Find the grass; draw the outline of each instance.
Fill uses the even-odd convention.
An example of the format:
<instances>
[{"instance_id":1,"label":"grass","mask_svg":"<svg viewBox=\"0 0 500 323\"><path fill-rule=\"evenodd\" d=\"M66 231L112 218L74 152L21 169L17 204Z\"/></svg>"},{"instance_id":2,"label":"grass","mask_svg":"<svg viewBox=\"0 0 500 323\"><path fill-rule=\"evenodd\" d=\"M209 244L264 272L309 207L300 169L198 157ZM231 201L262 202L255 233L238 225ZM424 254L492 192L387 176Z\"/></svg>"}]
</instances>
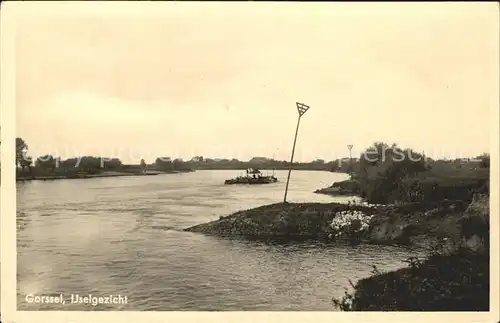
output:
<instances>
[{"instance_id":1,"label":"grass","mask_svg":"<svg viewBox=\"0 0 500 323\"><path fill-rule=\"evenodd\" d=\"M426 259L408 258L408 267L393 272L381 273L374 267L374 276L361 280L354 286L355 292L351 294L347 293L342 300L333 299L334 305L344 311L489 311L489 256L485 254L475 253L466 249L461 249L452 255L438 254L432 254Z\"/></svg>"}]
</instances>

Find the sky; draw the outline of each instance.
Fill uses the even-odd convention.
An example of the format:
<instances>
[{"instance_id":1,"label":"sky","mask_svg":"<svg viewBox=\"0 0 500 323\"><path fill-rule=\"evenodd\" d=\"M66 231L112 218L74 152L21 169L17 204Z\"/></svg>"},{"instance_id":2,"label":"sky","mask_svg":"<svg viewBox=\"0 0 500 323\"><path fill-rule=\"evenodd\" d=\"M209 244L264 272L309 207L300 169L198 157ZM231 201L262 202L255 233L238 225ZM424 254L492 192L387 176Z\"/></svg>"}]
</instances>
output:
<instances>
[{"instance_id":1,"label":"sky","mask_svg":"<svg viewBox=\"0 0 500 323\"><path fill-rule=\"evenodd\" d=\"M377 140L417 149L432 157L456 157L475 156L489 150L490 109L498 109L499 82L498 5L474 3L364 4L321 3L265 4L253 3L179 4L137 5L134 11L123 11L117 3L113 12L89 4L83 12L76 1L63 11L54 9L24 11L17 18L16 41L16 132L26 141L33 156L52 154L58 156L98 155L118 157L125 162L152 161L159 156L190 158L197 155L214 158L237 158L245 161L257 155L286 160L290 158L297 120L296 101L308 104L310 108L300 121L295 160L308 161L320 158L328 160L348 156L347 144L352 144L354 156Z\"/></svg>"}]
</instances>

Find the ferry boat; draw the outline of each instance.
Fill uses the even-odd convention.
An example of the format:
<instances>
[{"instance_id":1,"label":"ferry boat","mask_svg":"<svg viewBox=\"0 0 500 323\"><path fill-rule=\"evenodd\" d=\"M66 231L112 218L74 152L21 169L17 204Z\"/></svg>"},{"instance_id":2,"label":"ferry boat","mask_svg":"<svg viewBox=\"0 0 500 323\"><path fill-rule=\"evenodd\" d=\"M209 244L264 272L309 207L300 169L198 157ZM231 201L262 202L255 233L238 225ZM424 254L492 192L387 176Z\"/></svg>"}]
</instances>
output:
<instances>
[{"instance_id":1,"label":"ferry boat","mask_svg":"<svg viewBox=\"0 0 500 323\"><path fill-rule=\"evenodd\" d=\"M239 176L233 179L229 179L225 181L225 184L229 185L230 184L268 184L278 182L278 180L274 175L274 169L273 171L273 175L271 176L263 176L261 172L258 169L252 168L246 170L246 176Z\"/></svg>"}]
</instances>

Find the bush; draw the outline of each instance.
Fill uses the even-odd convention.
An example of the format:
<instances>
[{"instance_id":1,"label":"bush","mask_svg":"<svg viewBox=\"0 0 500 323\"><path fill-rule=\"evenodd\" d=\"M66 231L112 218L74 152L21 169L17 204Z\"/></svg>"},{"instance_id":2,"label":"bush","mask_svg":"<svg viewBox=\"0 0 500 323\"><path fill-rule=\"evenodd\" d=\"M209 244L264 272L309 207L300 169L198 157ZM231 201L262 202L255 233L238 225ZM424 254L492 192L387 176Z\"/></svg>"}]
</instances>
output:
<instances>
[{"instance_id":1,"label":"bush","mask_svg":"<svg viewBox=\"0 0 500 323\"><path fill-rule=\"evenodd\" d=\"M354 177L359 182L359 194L370 203L384 204L400 202L439 201L445 199L451 199L462 200L470 202L474 193L480 192L485 193L489 192L489 155L481 155L481 162L457 160L452 162L424 160L422 155L416 154L409 149L403 150L395 145L389 146L384 143L376 143L368 149L360 157L357 173ZM413 158L395 158L402 153L406 156L411 154Z\"/></svg>"},{"instance_id":2,"label":"bush","mask_svg":"<svg viewBox=\"0 0 500 323\"><path fill-rule=\"evenodd\" d=\"M353 240L359 240L363 234L368 231L373 215L367 215L361 211L351 210L345 211L337 212L334 217L330 225L330 238L345 238Z\"/></svg>"},{"instance_id":3,"label":"bush","mask_svg":"<svg viewBox=\"0 0 500 323\"><path fill-rule=\"evenodd\" d=\"M465 249L461 249L452 255L434 254L424 259L408 258L408 267L390 273L378 273L369 278L363 279L353 286L355 290L353 294L348 293L341 299L334 299L333 303L339 309L345 311L367 311L371 310L384 311L489 311L489 259L487 255L474 253Z\"/></svg>"}]
</instances>

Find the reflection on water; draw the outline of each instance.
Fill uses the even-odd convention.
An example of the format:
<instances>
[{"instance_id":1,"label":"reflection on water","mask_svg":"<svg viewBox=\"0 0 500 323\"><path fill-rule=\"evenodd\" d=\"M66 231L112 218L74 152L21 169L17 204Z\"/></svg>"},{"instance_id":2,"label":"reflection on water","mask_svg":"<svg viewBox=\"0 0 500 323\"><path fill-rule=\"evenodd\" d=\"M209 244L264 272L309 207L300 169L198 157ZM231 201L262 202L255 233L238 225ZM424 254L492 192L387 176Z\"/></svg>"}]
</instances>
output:
<instances>
[{"instance_id":1,"label":"reflection on water","mask_svg":"<svg viewBox=\"0 0 500 323\"><path fill-rule=\"evenodd\" d=\"M287 171L276 171L280 183L258 186L223 186L224 180L235 175L235 171L199 171L194 173L138 177L100 178L84 180L39 181L19 183L17 192L18 258L18 309L23 310L50 309L67 310L332 310L331 297L342 295L348 278L354 280L369 276L373 265L381 269L393 269L403 266L402 262L412 251L400 248L362 245L355 247L323 245L318 243L286 244L269 244L221 239L180 231L187 227L212 220L239 210L282 201ZM289 202L320 202L347 201L345 197L334 198L311 193L316 189L344 179L346 175L323 172L293 171L288 196ZM30 293L41 294L74 294L100 296L121 294L128 297L128 305L87 305L66 303L64 307L52 304L38 305L26 303L25 295Z\"/></svg>"}]
</instances>

